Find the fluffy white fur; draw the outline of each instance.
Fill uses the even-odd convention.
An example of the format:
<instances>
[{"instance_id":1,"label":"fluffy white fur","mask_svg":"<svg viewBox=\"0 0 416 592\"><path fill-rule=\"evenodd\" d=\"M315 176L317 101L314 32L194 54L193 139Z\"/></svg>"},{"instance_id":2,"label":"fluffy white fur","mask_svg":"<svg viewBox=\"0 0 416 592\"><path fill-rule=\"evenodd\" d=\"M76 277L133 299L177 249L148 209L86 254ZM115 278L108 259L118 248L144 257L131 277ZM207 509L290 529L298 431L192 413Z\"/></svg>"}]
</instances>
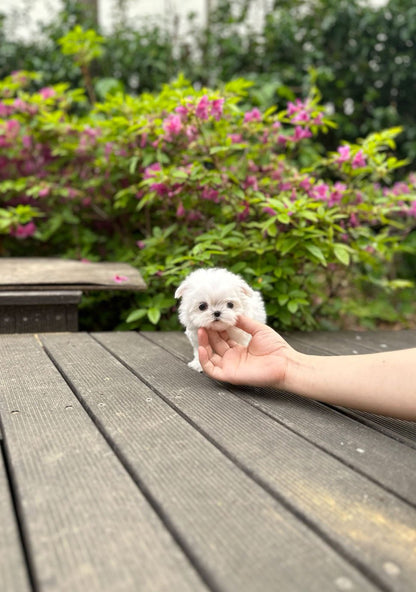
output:
<instances>
[{"instance_id":1,"label":"fluffy white fur","mask_svg":"<svg viewBox=\"0 0 416 592\"><path fill-rule=\"evenodd\" d=\"M175 298L182 298L179 307L179 320L186 328L185 332L192 345L194 352L194 359L187 365L198 371L202 371L198 355L197 329L203 327L218 331L227 331L231 338L242 345L246 345L252 337L234 326L238 316L242 314L260 322L266 323L265 308L261 294L250 287L240 276L221 268L211 268L209 269L198 269L185 278L175 292Z\"/></svg>"}]
</instances>

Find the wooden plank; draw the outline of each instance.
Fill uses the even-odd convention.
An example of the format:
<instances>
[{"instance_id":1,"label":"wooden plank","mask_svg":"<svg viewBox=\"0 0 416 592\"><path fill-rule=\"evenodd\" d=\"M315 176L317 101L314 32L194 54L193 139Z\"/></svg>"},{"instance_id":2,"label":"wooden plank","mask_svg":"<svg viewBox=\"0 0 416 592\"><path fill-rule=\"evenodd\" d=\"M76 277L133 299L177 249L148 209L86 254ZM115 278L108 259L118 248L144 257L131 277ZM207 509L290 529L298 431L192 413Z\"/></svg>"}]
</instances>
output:
<instances>
[{"instance_id":1,"label":"wooden plank","mask_svg":"<svg viewBox=\"0 0 416 592\"><path fill-rule=\"evenodd\" d=\"M154 343L165 349L180 359L187 362L191 361L193 358L193 349L187 337L183 332L173 331L149 331L147 332L141 332L142 335Z\"/></svg>"},{"instance_id":2,"label":"wooden plank","mask_svg":"<svg viewBox=\"0 0 416 592\"><path fill-rule=\"evenodd\" d=\"M0 456L0 566L0 580L1 590L5 592L29 592L31 588L23 550L20 539L19 532L9 486L7 474L3 460L3 456Z\"/></svg>"},{"instance_id":3,"label":"wooden plank","mask_svg":"<svg viewBox=\"0 0 416 592\"><path fill-rule=\"evenodd\" d=\"M13 477L29 553L34 567L36 590L58 592L120 592L185 590L192 592L207 589L126 469L119 460L35 338L28 336L15 335L0 337L0 408L9 467ZM98 378L105 384L106 373ZM127 377L126 388L132 381Z\"/></svg>"},{"instance_id":4,"label":"wooden plank","mask_svg":"<svg viewBox=\"0 0 416 592\"><path fill-rule=\"evenodd\" d=\"M213 584L214 589L238 592L275 589L277 581L282 590L293 592L307 588L308 592L337 589L344 585L357 590L377 589L370 582L286 507L238 467L218 446L211 443L212 434L203 435L197 416L190 421L183 417L187 407L183 402L214 401L225 397L215 384L185 367L167 353L136 334L99 334L98 339L124 356L127 349L132 348L129 362L143 370L144 382L153 388L143 391L143 386L134 388L128 379L130 371L86 335L44 335L41 340L93 417L102 425L114 447L141 481L194 559ZM240 428L238 414L233 414L232 419L237 424L230 427L233 433ZM210 408L221 424L221 410L214 405ZM276 434L273 446L280 446L280 435ZM253 413L261 415L246 404L240 403Z\"/></svg>"},{"instance_id":5,"label":"wooden plank","mask_svg":"<svg viewBox=\"0 0 416 592\"><path fill-rule=\"evenodd\" d=\"M126 263L110 262L84 262L66 259L50 258L0 258L0 290L52 290L57 288L69 290L146 290L146 285L138 270Z\"/></svg>"},{"instance_id":6,"label":"wooden plank","mask_svg":"<svg viewBox=\"0 0 416 592\"><path fill-rule=\"evenodd\" d=\"M297 516L301 516L338 549L340 549L376 581L392 590L407 591L416 577L416 510L342 463L297 435L200 374L191 370L168 353L137 334L99 334L98 339L121 359L176 409L250 475L278 499L283 500ZM400 573L393 580L387 565L394 564Z\"/></svg>"},{"instance_id":7,"label":"wooden plank","mask_svg":"<svg viewBox=\"0 0 416 592\"><path fill-rule=\"evenodd\" d=\"M370 430L364 425L330 407L285 392L272 389L248 389L229 386L230 390L254 406L275 419L296 433L304 437L360 472L377 482L385 488L416 506L416 456L414 449L395 441L381 433ZM174 332L147 332L145 337L163 347L181 359L189 360L193 350L184 334Z\"/></svg>"}]
</instances>

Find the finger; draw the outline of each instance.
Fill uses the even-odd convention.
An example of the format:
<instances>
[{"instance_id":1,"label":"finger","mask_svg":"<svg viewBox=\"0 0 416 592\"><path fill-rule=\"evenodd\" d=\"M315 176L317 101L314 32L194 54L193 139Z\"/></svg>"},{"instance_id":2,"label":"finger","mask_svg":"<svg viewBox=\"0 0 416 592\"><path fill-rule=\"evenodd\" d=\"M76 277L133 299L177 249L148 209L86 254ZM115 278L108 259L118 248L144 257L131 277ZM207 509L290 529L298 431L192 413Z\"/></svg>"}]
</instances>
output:
<instances>
[{"instance_id":1,"label":"finger","mask_svg":"<svg viewBox=\"0 0 416 592\"><path fill-rule=\"evenodd\" d=\"M265 328L265 325L256 321L245 316L239 316L236 323L236 326L246 332L252 335Z\"/></svg>"},{"instance_id":2,"label":"finger","mask_svg":"<svg viewBox=\"0 0 416 592\"><path fill-rule=\"evenodd\" d=\"M207 348L203 346L200 345L198 348L198 352L199 360L203 369L204 369L205 372L208 365L209 364L213 365L210 361L210 356Z\"/></svg>"},{"instance_id":3,"label":"finger","mask_svg":"<svg viewBox=\"0 0 416 592\"><path fill-rule=\"evenodd\" d=\"M200 346L198 349L199 360L201 364L203 371L209 376L214 378L214 377L221 380L222 372L222 359L220 355L210 353L206 348Z\"/></svg>"},{"instance_id":4,"label":"finger","mask_svg":"<svg viewBox=\"0 0 416 592\"><path fill-rule=\"evenodd\" d=\"M207 331L205 328L199 328L198 331L197 335L198 337L198 341L199 345L206 347L209 345L209 341Z\"/></svg>"},{"instance_id":5,"label":"finger","mask_svg":"<svg viewBox=\"0 0 416 592\"><path fill-rule=\"evenodd\" d=\"M213 351L221 356L222 356L231 348L227 340L229 338L227 333L224 336L219 333L215 331L208 331L208 335L209 343Z\"/></svg>"}]
</instances>

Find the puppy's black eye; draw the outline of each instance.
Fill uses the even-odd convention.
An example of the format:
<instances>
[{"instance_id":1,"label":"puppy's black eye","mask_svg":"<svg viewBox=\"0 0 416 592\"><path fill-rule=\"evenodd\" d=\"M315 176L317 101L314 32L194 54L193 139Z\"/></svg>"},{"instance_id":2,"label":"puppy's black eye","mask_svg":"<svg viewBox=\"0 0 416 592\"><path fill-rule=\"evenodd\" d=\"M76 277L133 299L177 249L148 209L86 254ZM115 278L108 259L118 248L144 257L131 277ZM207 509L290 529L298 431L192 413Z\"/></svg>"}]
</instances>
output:
<instances>
[{"instance_id":1,"label":"puppy's black eye","mask_svg":"<svg viewBox=\"0 0 416 592\"><path fill-rule=\"evenodd\" d=\"M232 309L234 306L233 302L228 302L227 305L228 308Z\"/></svg>"},{"instance_id":2,"label":"puppy's black eye","mask_svg":"<svg viewBox=\"0 0 416 592\"><path fill-rule=\"evenodd\" d=\"M202 311L203 311L207 310L208 306L207 303L203 302L199 305L199 310Z\"/></svg>"}]
</instances>

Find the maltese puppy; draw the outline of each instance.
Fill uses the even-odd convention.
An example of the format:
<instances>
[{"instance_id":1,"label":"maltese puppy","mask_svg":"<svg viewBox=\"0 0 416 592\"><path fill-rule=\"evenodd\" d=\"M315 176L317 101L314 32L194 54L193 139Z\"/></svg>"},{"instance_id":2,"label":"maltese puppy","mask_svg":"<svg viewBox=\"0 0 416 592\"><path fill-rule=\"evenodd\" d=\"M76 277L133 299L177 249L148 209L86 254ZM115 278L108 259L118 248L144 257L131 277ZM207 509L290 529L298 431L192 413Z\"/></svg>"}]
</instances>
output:
<instances>
[{"instance_id":1,"label":"maltese puppy","mask_svg":"<svg viewBox=\"0 0 416 592\"><path fill-rule=\"evenodd\" d=\"M244 315L265 324L266 320L265 308L261 294L253 289L239 276L223 268L210 268L208 269L198 269L185 278L175 292L175 298L182 298L179 307L179 320L186 328L185 332L193 348L194 358L188 365L192 368L201 372L202 368L199 361L197 331L200 326L217 331L227 331L230 338L242 345L247 345L252 337L234 326L239 315Z\"/></svg>"}]
</instances>

